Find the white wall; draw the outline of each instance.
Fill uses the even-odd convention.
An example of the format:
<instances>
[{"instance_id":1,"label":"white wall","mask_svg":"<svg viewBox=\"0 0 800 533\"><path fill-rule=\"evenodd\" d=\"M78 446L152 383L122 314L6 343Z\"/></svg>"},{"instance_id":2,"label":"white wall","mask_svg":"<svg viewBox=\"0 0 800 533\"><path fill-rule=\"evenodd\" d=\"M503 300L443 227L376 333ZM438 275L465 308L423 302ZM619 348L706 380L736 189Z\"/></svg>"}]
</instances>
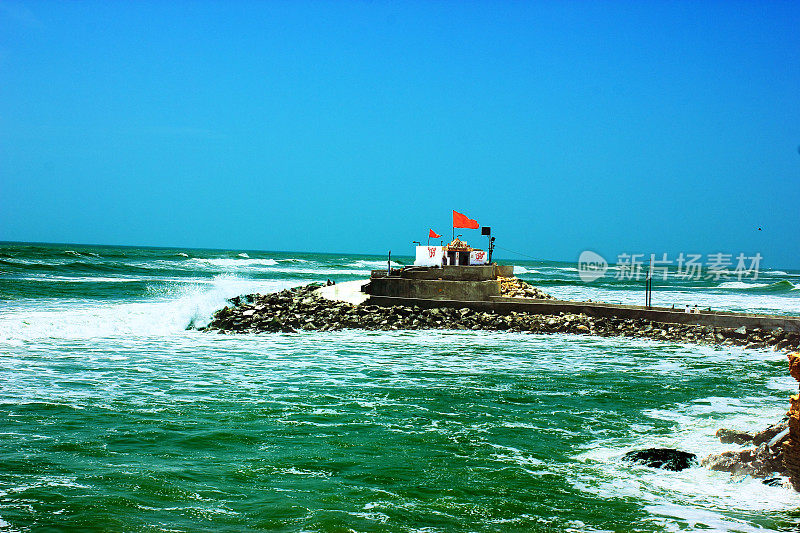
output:
<instances>
[{"instance_id":1,"label":"white wall","mask_svg":"<svg viewBox=\"0 0 800 533\"><path fill-rule=\"evenodd\" d=\"M441 266L444 252L444 247L440 246L416 246L416 255L414 265L419 266Z\"/></svg>"},{"instance_id":2,"label":"white wall","mask_svg":"<svg viewBox=\"0 0 800 533\"><path fill-rule=\"evenodd\" d=\"M470 260L469 265L482 265L488 263L488 255L486 251L480 250L474 250L470 252Z\"/></svg>"}]
</instances>

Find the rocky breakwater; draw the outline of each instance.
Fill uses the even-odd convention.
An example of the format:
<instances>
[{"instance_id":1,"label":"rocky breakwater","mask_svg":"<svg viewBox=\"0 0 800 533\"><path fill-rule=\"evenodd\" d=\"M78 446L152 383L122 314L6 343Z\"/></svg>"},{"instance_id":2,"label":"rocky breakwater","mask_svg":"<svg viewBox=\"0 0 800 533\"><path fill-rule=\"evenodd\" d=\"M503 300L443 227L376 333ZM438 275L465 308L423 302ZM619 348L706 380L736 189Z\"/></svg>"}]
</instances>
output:
<instances>
[{"instance_id":1,"label":"rocky breakwater","mask_svg":"<svg viewBox=\"0 0 800 533\"><path fill-rule=\"evenodd\" d=\"M313 293L319 285L314 284L270 294L252 294L231 299L229 305L216 312L208 326L203 330L224 333L294 332L300 330L332 331L346 329L391 330L433 329L506 331L536 333L566 333L609 337L614 336L647 338L664 341L745 346L749 348L796 348L800 343L800 335L775 331L722 329L703 326L658 323L643 319L625 319L592 317L582 314L537 315L520 312L505 314L476 311L466 308L441 308L425 309L403 306L383 307L367 304L357 305L324 299Z\"/></svg>"}]
</instances>

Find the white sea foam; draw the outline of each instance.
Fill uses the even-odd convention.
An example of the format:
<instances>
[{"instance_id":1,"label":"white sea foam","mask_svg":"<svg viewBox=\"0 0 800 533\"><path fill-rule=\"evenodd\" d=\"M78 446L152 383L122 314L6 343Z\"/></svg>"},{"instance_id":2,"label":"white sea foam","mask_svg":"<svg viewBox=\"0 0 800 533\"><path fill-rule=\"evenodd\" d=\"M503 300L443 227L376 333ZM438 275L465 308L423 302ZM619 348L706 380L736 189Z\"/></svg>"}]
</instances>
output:
<instances>
[{"instance_id":1,"label":"white sea foam","mask_svg":"<svg viewBox=\"0 0 800 533\"><path fill-rule=\"evenodd\" d=\"M249 258L249 255L246 253L240 253L239 252L238 257L243 258Z\"/></svg>"},{"instance_id":2,"label":"white sea foam","mask_svg":"<svg viewBox=\"0 0 800 533\"><path fill-rule=\"evenodd\" d=\"M210 284L194 285L184 284L166 292L168 296L156 297L143 301L114 301L108 302L64 300L60 299L37 301L35 308L23 302L13 302L0 316L0 343L19 344L30 340L100 338L135 335L140 336L162 336L182 331L191 324L202 326L208 323L213 312L225 305L228 298L238 295L257 292L264 293L273 292L299 284L283 281L245 279L231 276L219 276Z\"/></svg>"},{"instance_id":3,"label":"white sea foam","mask_svg":"<svg viewBox=\"0 0 800 533\"><path fill-rule=\"evenodd\" d=\"M376 269L387 268L388 264L386 260L358 260L347 264L349 266L361 269ZM390 266L398 268L404 266L396 262L392 261Z\"/></svg>"},{"instance_id":4,"label":"white sea foam","mask_svg":"<svg viewBox=\"0 0 800 533\"><path fill-rule=\"evenodd\" d=\"M632 428L629 438L617 434L611 438L600 436L596 441L588 443L576 458L580 465L573 479L574 486L603 498L633 498L645 500L655 522L672 531L677 523L688 522L690 528L706 526L719 531L756 531L752 525L734 518L741 511L781 511L795 508L799 502L796 493L783 487L766 486L758 479L747 477L732 477L729 473L717 472L698 466L679 472L668 472L623 462L621 458L627 451L655 447L674 448L695 453L698 459L732 449L736 446L721 443L714 435L719 426L751 432L762 430L766 421L777 421L785 412L788 394L796 388L796 382L788 375L772 380L770 390L777 390L778 394L733 398L718 396L703 397L676 404L642 410L642 424ZM693 347L694 356L712 361L725 360L734 365L744 360L779 357L773 352L766 353L740 350L721 350L705 347ZM663 426L665 421L675 428L669 432L653 431L654 425Z\"/></svg>"},{"instance_id":5,"label":"white sea foam","mask_svg":"<svg viewBox=\"0 0 800 533\"><path fill-rule=\"evenodd\" d=\"M523 266L515 265L513 267L513 272L515 275L524 274L536 274L541 273L538 271L533 269L529 269Z\"/></svg>"},{"instance_id":6,"label":"white sea foam","mask_svg":"<svg viewBox=\"0 0 800 533\"><path fill-rule=\"evenodd\" d=\"M57 258L54 258L50 260L28 259L24 259L13 257L9 257L7 258L2 258L3 261L15 264L26 265L33 265L54 266L63 265L67 261L71 262L75 260L71 259L61 260Z\"/></svg>"},{"instance_id":7,"label":"white sea foam","mask_svg":"<svg viewBox=\"0 0 800 533\"><path fill-rule=\"evenodd\" d=\"M247 258L238 259L222 258L192 258L190 261L202 266L212 266L216 268L234 268L260 266L274 266L278 264L277 260L270 258L257 258L253 259Z\"/></svg>"},{"instance_id":8,"label":"white sea foam","mask_svg":"<svg viewBox=\"0 0 800 533\"><path fill-rule=\"evenodd\" d=\"M145 281L145 278L117 277L83 276L55 276L49 275L47 276L35 276L12 278L15 280L24 281L47 282L89 283L123 283Z\"/></svg>"},{"instance_id":9,"label":"white sea foam","mask_svg":"<svg viewBox=\"0 0 800 533\"><path fill-rule=\"evenodd\" d=\"M81 253L73 250L65 250L63 253L70 256L76 257L80 257L85 256L99 258L100 256L96 253L85 251Z\"/></svg>"},{"instance_id":10,"label":"white sea foam","mask_svg":"<svg viewBox=\"0 0 800 533\"><path fill-rule=\"evenodd\" d=\"M365 267L361 269L347 268L332 265L327 266L323 263L317 263L306 260L292 258L284 259L262 258L239 259L221 258L193 258L181 264L170 261L157 261L159 268L179 268L192 270L199 269L214 273L223 272L233 274L240 273L244 275L249 273L290 274L313 277L339 275L368 276L371 270ZM153 263L137 265L141 268L153 268Z\"/></svg>"},{"instance_id":11,"label":"white sea foam","mask_svg":"<svg viewBox=\"0 0 800 533\"><path fill-rule=\"evenodd\" d=\"M718 288L735 289L747 289L767 287L770 284L764 283L749 283L738 281L732 281L730 282L724 282L718 285Z\"/></svg>"}]
</instances>

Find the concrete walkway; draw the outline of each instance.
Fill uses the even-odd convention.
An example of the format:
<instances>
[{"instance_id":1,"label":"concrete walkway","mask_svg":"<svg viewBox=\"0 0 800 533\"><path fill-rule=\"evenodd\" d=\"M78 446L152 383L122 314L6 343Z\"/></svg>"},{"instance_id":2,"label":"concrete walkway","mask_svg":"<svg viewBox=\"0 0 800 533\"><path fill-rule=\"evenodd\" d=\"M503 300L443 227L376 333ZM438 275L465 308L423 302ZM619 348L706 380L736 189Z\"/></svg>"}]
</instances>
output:
<instances>
[{"instance_id":1,"label":"concrete walkway","mask_svg":"<svg viewBox=\"0 0 800 533\"><path fill-rule=\"evenodd\" d=\"M356 305L360 305L369 299L369 295L361 292L361 287L370 281L369 279L338 283L334 285L325 286L315 290L316 294L326 299L336 301L342 301Z\"/></svg>"},{"instance_id":2,"label":"concrete walkway","mask_svg":"<svg viewBox=\"0 0 800 533\"><path fill-rule=\"evenodd\" d=\"M527 298L493 297L486 301L474 301L378 296L371 296L370 304L382 306L391 306L396 305L425 308L443 307L468 308L479 311L490 311L502 314L517 312L545 315L556 315L563 312L581 314L597 317L625 319L646 319L656 322L697 325L736 329L743 326L748 329L762 329L771 330L781 327L785 332L800 333L800 317L787 315L767 315L736 313L720 311L693 313L686 313L682 310L669 308L649 308L628 305L552 300L540 300Z\"/></svg>"}]
</instances>

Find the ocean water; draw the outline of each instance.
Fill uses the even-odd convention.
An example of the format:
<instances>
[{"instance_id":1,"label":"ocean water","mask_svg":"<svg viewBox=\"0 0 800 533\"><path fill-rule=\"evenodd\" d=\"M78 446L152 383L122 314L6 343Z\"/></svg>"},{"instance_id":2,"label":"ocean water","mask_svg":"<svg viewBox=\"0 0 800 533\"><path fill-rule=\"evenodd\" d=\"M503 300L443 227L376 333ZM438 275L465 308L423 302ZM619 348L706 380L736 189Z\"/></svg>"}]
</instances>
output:
<instances>
[{"instance_id":1,"label":"ocean water","mask_svg":"<svg viewBox=\"0 0 800 533\"><path fill-rule=\"evenodd\" d=\"M792 491L700 468L669 473L619 462L626 451L651 446L677 447L701 456L736 447L721 444L712 436L720 426L755 431L782 417L798 384L789 376L784 354L625 339L462 331L367 332L355 331L223 336L186 329L204 324L227 298L243 293L273 291L313 281L358 279L387 264L382 257L224 250L157 249L2 243L0 247L0 531L692 531L795 531L800 523L800 497ZM758 280L684 282L673 277L655 286L654 303L800 315L800 271L761 272ZM574 264L510 260L520 276L558 297L633 303L643 302L642 283L605 278L588 285L580 282Z\"/></svg>"}]
</instances>

